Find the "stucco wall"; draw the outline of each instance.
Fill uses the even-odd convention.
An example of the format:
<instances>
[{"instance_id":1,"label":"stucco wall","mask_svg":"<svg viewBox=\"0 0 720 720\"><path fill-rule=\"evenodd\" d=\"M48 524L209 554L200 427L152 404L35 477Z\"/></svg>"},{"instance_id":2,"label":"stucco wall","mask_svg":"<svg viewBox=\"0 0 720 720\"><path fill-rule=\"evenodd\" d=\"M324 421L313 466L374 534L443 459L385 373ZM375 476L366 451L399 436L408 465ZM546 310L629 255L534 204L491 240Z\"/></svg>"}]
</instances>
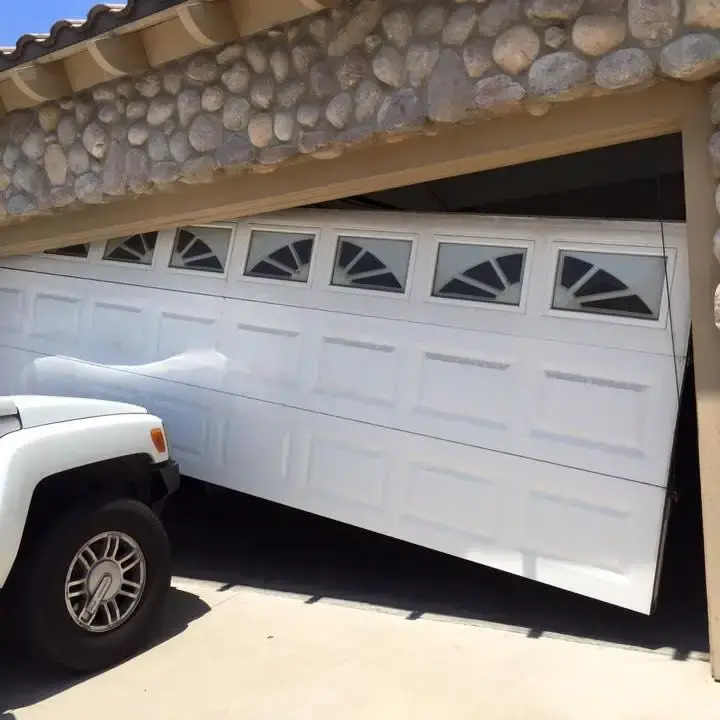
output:
<instances>
[{"instance_id":1,"label":"stucco wall","mask_svg":"<svg viewBox=\"0 0 720 720\"><path fill-rule=\"evenodd\" d=\"M0 224L84 204L104 203L121 196L161 191L177 183L209 182L218 173L267 172L301 154L327 159L371 138L390 140L411 131L431 132L439 125L524 108L533 115L543 115L555 104L593 93L643 88L664 76L688 81L706 77L720 68L720 0L360 0L354 7L327 12L243 44L233 44L131 80L122 80L32 111L11 113L0 123ZM720 134L710 148L720 167ZM714 93L716 119L720 120L720 91Z\"/></svg>"}]
</instances>

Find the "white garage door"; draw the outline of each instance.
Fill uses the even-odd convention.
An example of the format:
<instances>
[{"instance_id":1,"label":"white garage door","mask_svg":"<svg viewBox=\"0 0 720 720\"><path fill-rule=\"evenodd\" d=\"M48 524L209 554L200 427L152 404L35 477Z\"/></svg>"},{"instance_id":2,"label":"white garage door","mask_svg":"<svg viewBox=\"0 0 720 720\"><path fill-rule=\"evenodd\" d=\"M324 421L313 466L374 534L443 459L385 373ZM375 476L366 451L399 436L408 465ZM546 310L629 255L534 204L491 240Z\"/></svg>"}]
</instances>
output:
<instances>
[{"instance_id":1,"label":"white garage door","mask_svg":"<svg viewBox=\"0 0 720 720\"><path fill-rule=\"evenodd\" d=\"M683 227L656 224L316 211L156 233L9 261L0 273L0 343L3 391L75 394L128 399L147 406L167 420L176 454L187 474L643 612L651 609L663 520L667 479L689 328L687 265Z\"/></svg>"}]
</instances>

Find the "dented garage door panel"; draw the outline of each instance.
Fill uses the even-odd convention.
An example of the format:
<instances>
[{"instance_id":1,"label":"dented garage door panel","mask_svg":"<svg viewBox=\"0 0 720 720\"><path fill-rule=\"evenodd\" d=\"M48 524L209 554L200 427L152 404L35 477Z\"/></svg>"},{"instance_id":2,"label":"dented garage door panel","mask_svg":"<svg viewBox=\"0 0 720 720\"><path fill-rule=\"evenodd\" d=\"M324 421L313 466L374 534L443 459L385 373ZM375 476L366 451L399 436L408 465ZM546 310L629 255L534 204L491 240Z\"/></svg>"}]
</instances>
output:
<instances>
[{"instance_id":1,"label":"dented garage door panel","mask_svg":"<svg viewBox=\"0 0 720 720\"><path fill-rule=\"evenodd\" d=\"M658 224L310 211L149 235L75 252L76 257L36 256L9 260L0 272L0 356L7 373L2 391L84 394L139 402L167 419L176 453L188 474L643 612L650 610L670 457L689 328L687 264L683 226Z\"/></svg>"}]
</instances>

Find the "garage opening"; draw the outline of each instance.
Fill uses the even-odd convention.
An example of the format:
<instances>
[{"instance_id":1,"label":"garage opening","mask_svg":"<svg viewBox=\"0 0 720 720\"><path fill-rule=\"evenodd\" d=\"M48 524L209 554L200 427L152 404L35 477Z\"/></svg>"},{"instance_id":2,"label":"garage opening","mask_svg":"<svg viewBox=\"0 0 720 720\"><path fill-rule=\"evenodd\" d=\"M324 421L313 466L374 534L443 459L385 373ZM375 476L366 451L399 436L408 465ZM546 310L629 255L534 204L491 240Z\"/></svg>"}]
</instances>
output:
<instances>
[{"instance_id":1,"label":"garage opening","mask_svg":"<svg viewBox=\"0 0 720 720\"><path fill-rule=\"evenodd\" d=\"M685 222L685 209L681 135L675 134L481 173L445 179L321 204L317 207L350 210L477 213L481 214ZM677 660L693 652L708 653L707 619L694 379L691 344L686 367L681 379L681 397L670 482L671 511L655 612L651 619L618 615L611 608L603 608L600 617L589 617L584 607L576 608L572 620L560 620L558 613L528 612L531 603L522 602L512 610L495 608L506 620L552 631L611 640L650 648L671 647ZM437 606L430 606L429 612L437 611Z\"/></svg>"},{"instance_id":2,"label":"garage opening","mask_svg":"<svg viewBox=\"0 0 720 720\"><path fill-rule=\"evenodd\" d=\"M190 502L178 505L172 528L183 558L183 573L225 583L301 593L311 596L311 602L332 598L399 609L411 620L427 613L501 624L535 636L553 634L621 644L666 653L678 660L707 653L708 646L693 370L691 351L681 383L681 398L670 484L673 499L663 567L655 612L648 618L500 572L271 503L233 493L224 495L222 505L213 500L207 505L189 488ZM685 218L681 137L669 136L524 165L349 198L315 206L322 209L400 212L457 213L683 222ZM206 507L208 524L201 540L187 532L186 507L196 516L198 507ZM247 559L239 569L217 549L231 547ZM252 519L250 527L238 532L234 519L241 515Z\"/></svg>"},{"instance_id":3,"label":"garage opening","mask_svg":"<svg viewBox=\"0 0 720 720\"><path fill-rule=\"evenodd\" d=\"M643 617L501 573L479 567L348 527L338 525L249 498L224 497L229 518L241 513L258 518L252 529L252 562L231 578L220 569L202 569L188 556L188 573L243 584L309 593L317 599L325 596L401 608L412 618L428 612L515 625L532 634L554 633L621 643L654 650L669 649L676 660L708 651L693 372L691 356L681 381L681 401L671 473L672 510L656 611L651 617ZM453 178L320 204L323 209L399 212L462 213L679 222L685 221L681 137L670 136L473 175ZM233 532L222 523L215 532ZM180 524L176 525L179 538L185 537ZM190 553L196 560L208 554ZM288 551L290 539L296 546Z\"/></svg>"},{"instance_id":4,"label":"garage opening","mask_svg":"<svg viewBox=\"0 0 720 720\"><path fill-rule=\"evenodd\" d=\"M336 212L326 227L317 215L289 221L285 216L152 233L11 262L15 290L34 293L33 317L22 323L24 347L7 359L26 391L75 392L78 382L94 395L135 400L167 418L185 471L202 479L465 557L643 612L650 611L665 505L665 486L685 363L668 373L665 319L673 308L665 295L662 255L682 279L683 234L672 224L683 219L680 139L669 137L323 204L318 210ZM502 372L512 365L508 358L534 358L539 345L517 342L519 336L536 337L541 321L553 331L540 338L552 387L581 387L587 407L573 408L578 396L565 392L546 395L554 420L529 429L523 450L509 434L490 454L481 448L483 438L512 424L506 400L510 387L484 381L485 400L460 406L462 384L482 371ZM483 472L497 473L522 486L534 505L513 519L524 537L532 540L522 553L487 550L476 526L496 527L497 487L482 478ZM630 381L586 372L601 352L575 356L579 370L568 372L566 339L583 332L591 345L604 333L612 351L601 361L634 376ZM511 310L495 316L493 333L505 339L486 356L478 356L474 310L462 303L479 299ZM536 272L536 301L552 289L552 313L529 318L512 311L528 302L521 282L532 261L546 264ZM597 252L604 225L588 220L652 220L652 241L621 222L612 225L609 242L622 252ZM493 231L487 214L500 214L505 247L467 241L469 224ZM399 377L421 379L426 371L434 375L421 398L394 393ZM443 232L436 254L407 236L431 222ZM424 365L398 376L396 359L425 342ZM587 325L569 316L571 312L624 315L628 323ZM303 351L295 338L317 338L320 350L308 368L297 365ZM606 416L608 391L624 398L610 434ZM598 562L585 567L562 556L570 542ZM409 302L412 283L443 303ZM659 420L650 434L632 423L638 412ZM542 230L545 256L522 235ZM585 435L567 435L581 409ZM569 234L586 232L593 238L567 248ZM628 497L610 503L611 488L630 488ZM407 480L391 488L402 460ZM310 419L324 442L306 437ZM632 354L614 353L620 335ZM509 341L506 325L526 323ZM141 340L152 332L156 347L149 352ZM469 218L460 235L452 217ZM526 480L541 466L547 480ZM662 366L644 360L666 353ZM437 440L434 461L427 461L428 448ZM518 404L513 419L529 414ZM571 524L561 523L563 502ZM347 211L374 210L372 217ZM311 299L311 278L319 290Z\"/></svg>"}]
</instances>

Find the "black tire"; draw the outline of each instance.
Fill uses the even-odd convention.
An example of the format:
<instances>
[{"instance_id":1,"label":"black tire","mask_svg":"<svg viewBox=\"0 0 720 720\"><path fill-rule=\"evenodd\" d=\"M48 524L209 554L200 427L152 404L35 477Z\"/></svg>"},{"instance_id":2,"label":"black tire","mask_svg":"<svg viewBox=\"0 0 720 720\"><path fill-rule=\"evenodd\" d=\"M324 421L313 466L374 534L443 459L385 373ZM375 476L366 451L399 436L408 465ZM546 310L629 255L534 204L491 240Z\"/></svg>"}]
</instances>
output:
<instances>
[{"instance_id":1,"label":"black tire","mask_svg":"<svg viewBox=\"0 0 720 720\"><path fill-rule=\"evenodd\" d=\"M20 559L21 565L12 591L14 626L22 635L32 653L42 659L76 672L92 672L114 665L142 649L150 639L169 590L171 577L171 559L169 542L161 522L148 507L135 500L122 499L75 507L65 513L61 520L39 536L33 537L28 552ZM144 591L136 608L122 625L103 633L93 633L80 627L73 619L65 604L65 578L75 555L92 537L107 531L123 532L140 546L146 562L146 578Z\"/></svg>"}]
</instances>

